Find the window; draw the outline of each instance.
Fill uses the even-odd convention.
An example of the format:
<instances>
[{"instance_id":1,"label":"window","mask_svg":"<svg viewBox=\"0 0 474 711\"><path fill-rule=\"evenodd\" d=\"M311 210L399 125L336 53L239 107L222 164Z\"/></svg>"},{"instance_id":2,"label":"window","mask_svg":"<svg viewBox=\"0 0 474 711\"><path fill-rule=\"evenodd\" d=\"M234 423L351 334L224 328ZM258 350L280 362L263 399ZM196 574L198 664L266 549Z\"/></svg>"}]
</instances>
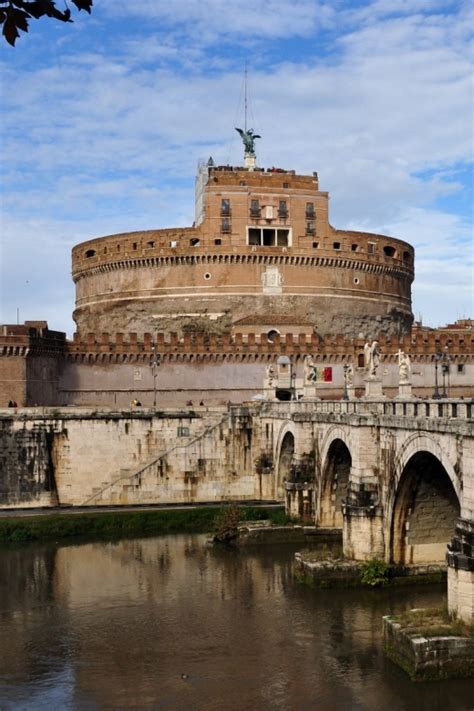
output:
<instances>
[{"instance_id":1,"label":"window","mask_svg":"<svg viewBox=\"0 0 474 711\"><path fill-rule=\"evenodd\" d=\"M252 199L250 205L250 216L256 218L260 217L260 209L259 200L255 199Z\"/></svg>"},{"instance_id":2,"label":"window","mask_svg":"<svg viewBox=\"0 0 474 711\"><path fill-rule=\"evenodd\" d=\"M308 202L307 204L306 202L306 219L310 220L314 219L314 203L312 203Z\"/></svg>"},{"instance_id":3,"label":"window","mask_svg":"<svg viewBox=\"0 0 474 711\"><path fill-rule=\"evenodd\" d=\"M198 246L200 244L200 240L197 238L191 238L190 241L190 246Z\"/></svg>"},{"instance_id":4,"label":"window","mask_svg":"<svg viewBox=\"0 0 474 711\"><path fill-rule=\"evenodd\" d=\"M258 228L248 227L248 245L257 246L272 247L276 246L281 247L285 247L289 246L291 242L289 229L273 228Z\"/></svg>"},{"instance_id":5,"label":"window","mask_svg":"<svg viewBox=\"0 0 474 711\"><path fill-rule=\"evenodd\" d=\"M464 363L460 363L458 364L457 365L457 372L460 373L465 373L465 365Z\"/></svg>"},{"instance_id":6,"label":"window","mask_svg":"<svg viewBox=\"0 0 474 711\"><path fill-rule=\"evenodd\" d=\"M267 333L267 337L268 341L272 343L275 341L275 337L281 334L280 333L280 332L274 329L272 329Z\"/></svg>"},{"instance_id":7,"label":"window","mask_svg":"<svg viewBox=\"0 0 474 711\"><path fill-rule=\"evenodd\" d=\"M283 189L288 189L289 187L289 183L287 182L283 182Z\"/></svg>"},{"instance_id":8,"label":"window","mask_svg":"<svg viewBox=\"0 0 474 711\"><path fill-rule=\"evenodd\" d=\"M229 217L223 217L221 223L221 232L225 233L229 233L231 230L230 220Z\"/></svg>"},{"instance_id":9,"label":"window","mask_svg":"<svg viewBox=\"0 0 474 711\"><path fill-rule=\"evenodd\" d=\"M150 248L154 248L155 246L155 241L148 241L147 243L147 247Z\"/></svg>"},{"instance_id":10,"label":"window","mask_svg":"<svg viewBox=\"0 0 474 711\"><path fill-rule=\"evenodd\" d=\"M215 239L214 242L215 245L220 245L222 244L222 240L220 239Z\"/></svg>"},{"instance_id":11,"label":"window","mask_svg":"<svg viewBox=\"0 0 474 711\"><path fill-rule=\"evenodd\" d=\"M407 263L411 263L411 256L410 252L406 251L404 251L403 254L403 261Z\"/></svg>"},{"instance_id":12,"label":"window","mask_svg":"<svg viewBox=\"0 0 474 711\"><path fill-rule=\"evenodd\" d=\"M368 254L371 255L375 254L376 248L376 244L372 242L369 242L368 245Z\"/></svg>"},{"instance_id":13,"label":"window","mask_svg":"<svg viewBox=\"0 0 474 711\"><path fill-rule=\"evenodd\" d=\"M340 250L341 248L341 243L339 242L334 242L333 244L333 248L336 250Z\"/></svg>"},{"instance_id":14,"label":"window","mask_svg":"<svg viewBox=\"0 0 474 711\"><path fill-rule=\"evenodd\" d=\"M351 247L351 251L353 252L357 252L359 249L359 245L357 244L352 244Z\"/></svg>"},{"instance_id":15,"label":"window","mask_svg":"<svg viewBox=\"0 0 474 711\"><path fill-rule=\"evenodd\" d=\"M288 213L287 202L284 200L280 200L279 203L278 215L280 219L285 219L288 217Z\"/></svg>"},{"instance_id":16,"label":"window","mask_svg":"<svg viewBox=\"0 0 474 711\"><path fill-rule=\"evenodd\" d=\"M308 221L306 224L306 234L309 235L313 235L315 232L314 226L314 222L312 221Z\"/></svg>"},{"instance_id":17,"label":"window","mask_svg":"<svg viewBox=\"0 0 474 711\"><path fill-rule=\"evenodd\" d=\"M172 248L176 248L177 246L177 241L170 241L169 246Z\"/></svg>"},{"instance_id":18,"label":"window","mask_svg":"<svg viewBox=\"0 0 474 711\"><path fill-rule=\"evenodd\" d=\"M312 245L313 248L318 249L319 247L319 242L313 242Z\"/></svg>"},{"instance_id":19,"label":"window","mask_svg":"<svg viewBox=\"0 0 474 711\"><path fill-rule=\"evenodd\" d=\"M136 250L137 248L137 244L135 241L132 246L133 250Z\"/></svg>"},{"instance_id":20,"label":"window","mask_svg":"<svg viewBox=\"0 0 474 711\"><path fill-rule=\"evenodd\" d=\"M243 187L244 186L246 186L246 182L242 180L241 180L239 184L239 185Z\"/></svg>"},{"instance_id":21,"label":"window","mask_svg":"<svg viewBox=\"0 0 474 711\"><path fill-rule=\"evenodd\" d=\"M88 258L94 257L96 255L96 251L92 249L90 249L85 252L85 257Z\"/></svg>"},{"instance_id":22,"label":"window","mask_svg":"<svg viewBox=\"0 0 474 711\"><path fill-rule=\"evenodd\" d=\"M230 200L225 198L221 200L221 216L230 216L231 212L230 204Z\"/></svg>"},{"instance_id":23,"label":"window","mask_svg":"<svg viewBox=\"0 0 474 711\"><path fill-rule=\"evenodd\" d=\"M177 429L177 436L180 437L185 437L189 436L190 432L189 427L183 426L179 426Z\"/></svg>"},{"instance_id":24,"label":"window","mask_svg":"<svg viewBox=\"0 0 474 711\"><path fill-rule=\"evenodd\" d=\"M384 246L383 249L385 256L391 257L395 257L396 255L396 251L394 247L390 246Z\"/></svg>"}]
</instances>

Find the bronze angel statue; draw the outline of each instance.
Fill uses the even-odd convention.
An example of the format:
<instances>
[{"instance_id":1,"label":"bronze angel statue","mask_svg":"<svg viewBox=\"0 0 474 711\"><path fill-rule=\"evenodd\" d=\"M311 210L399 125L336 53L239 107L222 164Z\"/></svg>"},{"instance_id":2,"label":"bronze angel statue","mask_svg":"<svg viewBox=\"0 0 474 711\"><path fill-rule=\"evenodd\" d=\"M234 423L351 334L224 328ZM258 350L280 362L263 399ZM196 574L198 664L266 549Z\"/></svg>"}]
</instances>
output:
<instances>
[{"instance_id":1,"label":"bronze angel statue","mask_svg":"<svg viewBox=\"0 0 474 711\"><path fill-rule=\"evenodd\" d=\"M255 134L253 129L244 130L240 128L234 129L239 133L241 137L244 144L246 154L255 155L255 139L262 137L259 134Z\"/></svg>"}]
</instances>

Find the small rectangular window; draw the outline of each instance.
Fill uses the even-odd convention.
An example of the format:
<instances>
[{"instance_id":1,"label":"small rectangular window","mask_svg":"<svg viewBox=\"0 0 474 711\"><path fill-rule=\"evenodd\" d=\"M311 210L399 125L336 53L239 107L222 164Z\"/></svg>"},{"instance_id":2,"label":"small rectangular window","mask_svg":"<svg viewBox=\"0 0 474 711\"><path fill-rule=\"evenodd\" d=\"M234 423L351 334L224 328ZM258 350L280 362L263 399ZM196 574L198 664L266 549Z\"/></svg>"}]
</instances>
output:
<instances>
[{"instance_id":1,"label":"small rectangular window","mask_svg":"<svg viewBox=\"0 0 474 711\"><path fill-rule=\"evenodd\" d=\"M255 199L252 199L250 205L250 213L251 217L260 217L260 209L259 200Z\"/></svg>"},{"instance_id":2,"label":"small rectangular window","mask_svg":"<svg viewBox=\"0 0 474 711\"><path fill-rule=\"evenodd\" d=\"M310 220L314 218L314 203L312 203L308 202L307 204L306 202L306 218Z\"/></svg>"},{"instance_id":3,"label":"small rectangular window","mask_svg":"<svg viewBox=\"0 0 474 711\"><path fill-rule=\"evenodd\" d=\"M220 239L215 239L214 242L215 245L220 245L222 244L222 240Z\"/></svg>"},{"instance_id":4,"label":"small rectangular window","mask_svg":"<svg viewBox=\"0 0 474 711\"><path fill-rule=\"evenodd\" d=\"M464 363L460 363L458 364L457 365L457 372L460 373L465 373L465 365Z\"/></svg>"},{"instance_id":5,"label":"small rectangular window","mask_svg":"<svg viewBox=\"0 0 474 711\"><path fill-rule=\"evenodd\" d=\"M266 246L274 246L275 244L275 231L272 229L264 229L263 232L263 245Z\"/></svg>"},{"instance_id":6,"label":"small rectangular window","mask_svg":"<svg viewBox=\"0 0 474 711\"><path fill-rule=\"evenodd\" d=\"M277 231L277 246L288 246L289 244L289 231L280 229L278 230Z\"/></svg>"},{"instance_id":7,"label":"small rectangular window","mask_svg":"<svg viewBox=\"0 0 474 711\"><path fill-rule=\"evenodd\" d=\"M230 216L231 212L230 205L230 200L225 198L224 197L221 201L221 215L224 216Z\"/></svg>"},{"instance_id":8,"label":"small rectangular window","mask_svg":"<svg viewBox=\"0 0 474 711\"><path fill-rule=\"evenodd\" d=\"M282 219L284 219L288 217L288 213L287 202L284 200L280 200L279 203L278 216Z\"/></svg>"},{"instance_id":9,"label":"small rectangular window","mask_svg":"<svg viewBox=\"0 0 474 711\"><path fill-rule=\"evenodd\" d=\"M224 217L222 218L221 227L221 232L226 233L230 232L231 230L230 221L229 217Z\"/></svg>"},{"instance_id":10,"label":"small rectangular window","mask_svg":"<svg viewBox=\"0 0 474 711\"><path fill-rule=\"evenodd\" d=\"M319 248L319 242L313 242L312 245L312 247L316 249Z\"/></svg>"},{"instance_id":11,"label":"small rectangular window","mask_svg":"<svg viewBox=\"0 0 474 711\"><path fill-rule=\"evenodd\" d=\"M334 242L333 244L333 248L336 250L340 250L341 248L341 243L339 242Z\"/></svg>"},{"instance_id":12,"label":"small rectangular window","mask_svg":"<svg viewBox=\"0 0 474 711\"><path fill-rule=\"evenodd\" d=\"M170 241L169 246L172 248L176 248L177 246L177 241Z\"/></svg>"},{"instance_id":13,"label":"small rectangular window","mask_svg":"<svg viewBox=\"0 0 474 711\"><path fill-rule=\"evenodd\" d=\"M136 250L137 248L137 244L135 241L133 244L133 250Z\"/></svg>"},{"instance_id":14,"label":"small rectangular window","mask_svg":"<svg viewBox=\"0 0 474 711\"><path fill-rule=\"evenodd\" d=\"M376 244L371 242L369 242L368 245L368 254L371 255L375 254L376 249Z\"/></svg>"},{"instance_id":15,"label":"small rectangular window","mask_svg":"<svg viewBox=\"0 0 474 711\"><path fill-rule=\"evenodd\" d=\"M315 232L314 226L314 222L310 221L309 220L306 224L306 234L309 235L313 235Z\"/></svg>"},{"instance_id":16,"label":"small rectangular window","mask_svg":"<svg viewBox=\"0 0 474 711\"><path fill-rule=\"evenodd\" d=\"M185 437L189 436L190 432L189 427L183 426L179 426L177 429L177 436L180 437Z\"/></svg>"}]
</instances>

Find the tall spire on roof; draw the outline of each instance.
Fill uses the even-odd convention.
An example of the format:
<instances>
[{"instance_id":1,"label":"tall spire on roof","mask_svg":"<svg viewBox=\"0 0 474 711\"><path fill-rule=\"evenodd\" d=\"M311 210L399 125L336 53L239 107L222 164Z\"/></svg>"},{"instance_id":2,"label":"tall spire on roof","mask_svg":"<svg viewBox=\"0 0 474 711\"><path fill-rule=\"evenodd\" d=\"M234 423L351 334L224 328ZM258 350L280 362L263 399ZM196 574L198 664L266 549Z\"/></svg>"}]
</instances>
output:
<instances>
[{"instance_id":1,"label":"tall spire on roof","mask_svg":"<svg viewBox=\"0 0 474 711\"><path fill-rule=\"evenodd\" d=\"M248 98L248 79L247 62L245 63L244 82L244 129L238 128L236 126L236 130L240 135L244 145L244 165L249 170L254 170L256 166L255 139L262 137L255 133L253 128L247 128Z\"/></svg>"}]
</instances>

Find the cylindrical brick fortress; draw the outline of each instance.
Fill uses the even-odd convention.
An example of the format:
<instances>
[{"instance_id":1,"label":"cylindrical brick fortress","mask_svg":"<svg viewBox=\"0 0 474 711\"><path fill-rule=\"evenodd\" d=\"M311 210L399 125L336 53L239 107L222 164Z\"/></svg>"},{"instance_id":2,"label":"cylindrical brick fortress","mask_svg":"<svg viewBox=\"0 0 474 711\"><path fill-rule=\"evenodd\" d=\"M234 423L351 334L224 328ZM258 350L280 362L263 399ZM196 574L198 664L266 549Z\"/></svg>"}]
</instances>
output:
<instances>
[{"instance_id":1,"label":"cylindrical brick fortress","mask_svg":"<svg viewBox=\"0 0 474 711\"><path fill-rule=\"evenodd\" d=\"M196 226L120 234L91 240L74 247L72 257L73 278L76 285L76 308L74 316L79 332L179 332L193 330L218 333L230 332L236 322L272 323L276 330L288 331L288 324L304 321L308 327L321 335L340 333L355 337L361 332L367 336L404 334L412 322L411 301L414 255L413 248L405 242L383 235L337 230L328 223L328 194L319 190L317 176L297 176L293 172L249 170L202 165L197 179Z\"/></svg>"}]
</instances>

